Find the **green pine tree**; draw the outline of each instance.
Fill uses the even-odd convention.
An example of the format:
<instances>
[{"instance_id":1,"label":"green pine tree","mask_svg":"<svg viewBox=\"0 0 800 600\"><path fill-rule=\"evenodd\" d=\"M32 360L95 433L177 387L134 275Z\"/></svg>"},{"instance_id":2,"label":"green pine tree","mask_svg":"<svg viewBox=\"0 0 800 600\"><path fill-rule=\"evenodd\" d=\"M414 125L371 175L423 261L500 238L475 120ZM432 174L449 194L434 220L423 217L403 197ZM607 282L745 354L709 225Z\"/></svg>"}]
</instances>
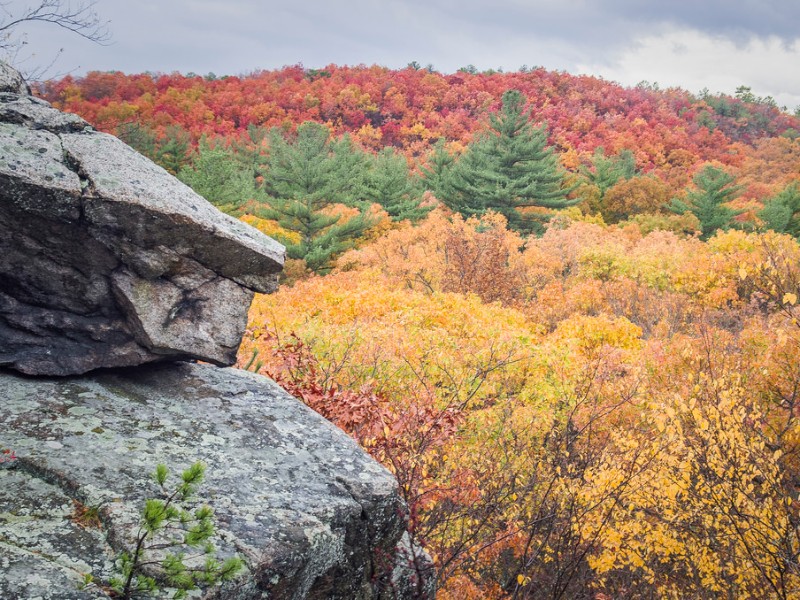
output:
<instances>
[{"instance_id":1,"label":"green pine tree","mask_svg":"<svg viewBox=\"0 0 800 600\"><path fill-rule=\"evenodd\" d=\"M449 175L455 161L453 155L448 152L445 147L446 139L440 138L435 145L433 150L429 156L427 161L427 165L421 168L423 185L429 190L438 198L443 198L449 195L448 183L449 179Z\"/></svg>"},{"instance_id":2,"label":"green pine tree","mask_svg":"<svg viewBox=\"0 0 800 600\"><path fill-rule=\"evenodd\" d=\"M159 463L153 475L161 491L162 498L150 498L145 501L139 526L134 538L132 551L123 551L116 562L120 573L109 581L110 588L115 592L115 596L127 600L135 598L160 596L162 585L175 588L172 599L186 598L189 592L233 580L244 567L244 562L237 555L221 561L211 540L215 535L214 513L209 506L200 506L191 511L185 504L191 502L205 474L205 464L197 462L181 473L181 482L173 489L168 489L166 483L169 472L165 465ZM83 577L87 586L92 584L94 578L90 575Z\"/></svg>"},{"instance_id":3,"label":"green pine tree","mask_svg":"<svg viewBox=\"0 0 800 600\"><path fill-rule=\"evenodd\" d=\"M265 175L266 171L266 156L265 141L270 133L266 128L256 126L251 124L247 127L246 136L232 142L231 147L235 157L246 171L251 172L256 179Z\"/></svg>"},{"instance_id":4,"label":"green pine tree","mask_svg":"<svg viewBox=\"0 0 800 600\"><path fill-rule=\"evenodd\" d=\"M637 174L634 154L630 150L624 149L615 156L606 156L603 147L598 147L594 152L592 160L593 170L586 167L581 167L581 174L591 183L597 186L600 191L602 197L608 189L621 180L629 180Z\"/></svg>"},{"instance_id":5,"label":"green pine tree","mask_svg":"<svg viewBox=\"0 0 800 600\"><path fill-rule=\"evenodd\" d=\"M249 200L260 197L260 192L256 189L254 172L251 167L244 166L231 150L218 146L211 146L206 139L202 139L191 166L183 167L178 174L179 179L194 189L199 194L225 212L235 213L238 207Z\"/></svg>"},{"instance_id":6,"label":"green pine tree","mask_svg":"<svg viewBox=\"0 0 800 600\"><path fill-rule=\"evenodd\" d=\"M331 159L331 172L333 176L328 183L328 195L337 202L350 206L362 206L367 199L368 192L367 181L370 160L368 155L353 142L349 134L345 134L339 138L332 141L330 145L332 153Z\"/></svg>"},{"instance_id":7,"label":"green pine tree","mask_svg":"<svg viewBox=\"0 0 800 600\"><path fill-rule=\"evenodd\" d=\"M177 174L190 160L191 136L188 132L178 125L172 125L167 127L163 138L158 141L155 156L152 160L173 174Z\"/></svg>"},{"instance_id":8,"label":"green pine tree","mask_svg":"<svg viewBox=\"0 0 800 600\"><path fill-rule=\"evenodd\" d=\"M795 181L788 185L778 194L765 202L764 208L758 213L758 217L763 220L766 227L780 233L787 233L796 238L800 238L800 188Z\"/></svg>"},{"instance_id":9,"label":"green pine tree","mask_svg":"<svg viewBox=\"0 0 800 600\"><path fill-rule=\"evenodd\" d=\"M326 126L312 122L305 122L298 127L295 139L288 142L278 129L269 134L269 152L264 179L267 192L274 198L299 200L303 199L315 202L341 203L352 207L364 199L367 162L366 154L355 146L348 135L338 140L329 141L330 133Z\"/></svg>"},{"instance_id":10,"label":"green pine tree","mask_svg":"<svg viewBox=\"0 0 800 600\"><path fill-rule=\"evenodd\" d=\"M571 206L579 201L566 199L569 190L564 188L564 172L557 157L547 143L547 126L535 127L530 123L530 112L524 109L525 98L518 90L509 90L503 95L501 112L490 115L490 128L484 135L470 145L450 171L443 201L453 209L465 215L480 215L491 209L507 217L510 227L523 231L531 231L538 223L531 215L520 212L521 208L535 207L555 209Z\"/></svg>"},{"instance_id":11,"label":"green pine tree","mask_svg":"<svg viewBox=\"0 0 800 600\"><path fill-rule=\"evenodd\" d=\"M685 200L673 199L667 208L678 215L690 212L696 216L700 223L702 240L707 240L719 229L727 229L731 227L733 218L741 212L724 205L737 196L742 186L733 185L734 180L733 176L718 168L708 165L694 176L693 181L696 189L688 192Z\"/></svg>"},{"instance_id":12,"label":"green pine tree","mask_svg":"<svg viewBox=\"0 0 800 600\"><path fill-rule=\"evenodd\" d=\"M126 122L118 125L116 132L116 136L121 140L141 154L153 160L156 153L156 137L152 129L148 128L137 122Z\"/></svg>"},{"instance_id":13,"label":"green pine tree","mask_svg":"<svg viewBox=\"0 0 800 600\"><path fill-rule=\"evenodd\" d=\"M356 242L374 223L364 212L342 223L340 216L324 213L323 209L333 204L323 199L314 200L310 196L304 199L289 199L273 198L261 207L254 210L255 216L276 221L283 229L299 233L301 240L297 243L285 243L288 258L305 260L309 269L318 273L324 273L330 270L332 259L337 255L354 246Z\"/></svg>"},{"instance_id":14,"label":"green pine tree","mask_svg":"<svg viewBox=\"0 0 800 600\"><path fill-rule=\"evenodd\" d=\"M353 245L373 223L365 213L367 159L364 153L353 144L349 136L331 142L328 128L318 123L307 122L299 125L295 138L289 142L276 129L271 132L269 138L269 151L264 178L265 188L270 196L263 207L254 211L258 217L275 220L282 228L300 234L301 241L295 244L287 244L287 254L289 258L305 260L308 267L316 272L325 272L330 269L333 258ZM343 204L363 209L359 215L346 221L326 210L336 204Z\"/></svg>"},{"instance_id":15,"label":"green pine tree","mask_svg":"<svg viewBox=\"0 0 800 600\"><path fill-rule=\"evenodd\" d=\"M395 152L394 148L386 147L373 159L371 167L367 175L367 185L369 198L383 207L394 221L410 220L417 221L429 213L432 207L420 207L421 187L417 179L410 174L407 161L405 157Z\"/></svg>"}]
</instances>

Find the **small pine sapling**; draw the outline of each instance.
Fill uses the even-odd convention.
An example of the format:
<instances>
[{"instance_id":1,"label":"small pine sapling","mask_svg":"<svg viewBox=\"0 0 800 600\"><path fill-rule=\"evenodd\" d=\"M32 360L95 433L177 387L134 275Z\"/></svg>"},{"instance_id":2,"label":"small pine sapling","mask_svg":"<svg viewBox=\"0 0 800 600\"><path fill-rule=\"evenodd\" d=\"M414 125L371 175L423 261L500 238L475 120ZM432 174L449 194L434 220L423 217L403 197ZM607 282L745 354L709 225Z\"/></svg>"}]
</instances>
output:
<instances>
[{"instance_id":1,"label":"small pine sapling","mask_svg":"<svg viewBox=\"0 0 800 600\"><path fill-rule=\"evenodd\" d=\"M182 505L192 498L204 477L205 465L198 461L182 473L181 482L171 491L165 487L169 472L165 465L159 463L153 475L163 494L163 499L151 498L146 500L132 552L124 552L119 556L118 564L121 574L110 581L111 588L125 600L157 592L161 583L175 589L174 598L184 598L189 590L212 586L232 579L243 569L244 563L238 556L219 561L211 540L215 532L212 509L205 505L190 511Z\"/></svg>"}]
</instances>

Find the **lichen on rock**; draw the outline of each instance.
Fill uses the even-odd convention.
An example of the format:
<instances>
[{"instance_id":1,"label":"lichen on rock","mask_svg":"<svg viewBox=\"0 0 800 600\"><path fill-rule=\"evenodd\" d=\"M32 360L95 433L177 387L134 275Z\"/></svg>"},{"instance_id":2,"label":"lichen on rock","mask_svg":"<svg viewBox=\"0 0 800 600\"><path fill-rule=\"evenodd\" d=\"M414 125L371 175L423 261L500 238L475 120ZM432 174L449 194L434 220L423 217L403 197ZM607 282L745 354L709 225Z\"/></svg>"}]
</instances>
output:
<instances>
[{"instance_id":1,"label":"lichen on rock","mask_svg":"<svg viewBox=\"0 0 800 600\"><path fill-rule=\"evenodd\" d=\"M11 487L0 485L0 547L0 561L11 561L49 547L40 557L47 570L60 573L56 587L78 582L79 572L88 567L99 577L108 575L109 550L101 539L92 544L60 542L56 539L69 509L67 494L89 506L101 507L110 545L117 551L129 544L138 522L138 510L156 489L149 476L159 462L180 470L199 460L208 466L201 494L214 510L220 534L218 546L223 553L238 553L247 561L249 575L218 590L221 598L338 598L344 600L389 598L397 569L382 558L394 556L405 531L407 514L395 479L346 435L264 377L243 371L188 364L168 364L84 375L79 378L27 378L0 369L0 387L6 394L0 420L4 443L14 448L23 464L1 475L27 481L24 485L51 489L37 510L52 521L61 518L43 547L28 520L36 516L9 493ZM5 597L20 578L0 573L0 597ZM31 478L24 465L35 465L35 476L49 480L47 484ZM66 557L77 567L64 571ZM13 573L27 572L19 565Z\"/></svg>"}]
</instances>

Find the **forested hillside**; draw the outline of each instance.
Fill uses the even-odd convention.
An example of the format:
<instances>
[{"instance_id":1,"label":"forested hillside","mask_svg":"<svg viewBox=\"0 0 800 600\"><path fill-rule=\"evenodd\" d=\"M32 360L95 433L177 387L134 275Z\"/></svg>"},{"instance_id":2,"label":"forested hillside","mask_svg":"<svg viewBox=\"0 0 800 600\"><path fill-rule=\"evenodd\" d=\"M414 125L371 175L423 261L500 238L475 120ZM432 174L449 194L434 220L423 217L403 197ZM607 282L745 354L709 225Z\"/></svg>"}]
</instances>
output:
<instances>
[{"instance_id":1,"label":"forested hillside","mask_svg":"<svg viewBox=\"0 0 800 600\"><path fill-rule=\"evenodd\" d=\"M121 137L218 205L285 243L290 258L281 291L255 298L239 366L267 374L350 434L396 475L411 512L411 535L436 561L440 598L800 598L800 425L795 415L800 387L800 186L800 120L741 87L735 97L645 86L629 89L598 79L544 71L440 74L426 70L331 66L319 71L293 67L241 77L99 74L57 81L39 91L50 101Z\"/></svg>"}]
</instances>

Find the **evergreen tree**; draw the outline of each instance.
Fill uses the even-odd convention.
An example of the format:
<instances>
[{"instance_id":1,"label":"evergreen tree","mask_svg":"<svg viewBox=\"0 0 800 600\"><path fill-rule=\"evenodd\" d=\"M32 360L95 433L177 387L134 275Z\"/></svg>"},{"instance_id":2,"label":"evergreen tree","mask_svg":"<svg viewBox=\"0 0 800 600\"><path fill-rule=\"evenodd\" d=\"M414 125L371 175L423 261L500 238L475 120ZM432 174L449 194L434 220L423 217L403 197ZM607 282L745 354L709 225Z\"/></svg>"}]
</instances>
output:
<instances>
[{"instance_id":1,"label":"evergreen tree","mask_svg":"<svg viewBox=\"0 0 800 600\"><path fill-rule=\"evenodd\" d=\"M489 210L497 211L507 217L510 227L527 232L536 227L536 219L531 215L520 212L520 208L536 207L555 209L574 205L579 200L567 200L568 189L564 189L564 173L557 157L547 143L547 130L545 126L535 127L531 125L529 111L524 110L525 98L518 90L509 90L503 95L501 112L490 115L490 129L476 141L472 143L451 169L442 200L453 209L465 215L480 215Z\"/></svg>"},{"instance_id":2,"label":"evergreen tree","mask_svg":"<svg viewBox=\"0 0 800 600\"><path fill-rule=\"evenodd\" d=\"M120 572L109 581L110 588L123 600L160 595L162 583L177 588L171 598L186 598L189 591L233 580L245 565L237 555L221 561L211 540L215 534L214 515L211 507L203 506L191 510L185 506L185 502L191 500L204 477L205 464L197 462L181 473L181 482L172 491L165 486L169 472L165 465L159 463L153 476L162 493L162 497L146 499L141 518L133 540L133 552L123 551L116 562ZM93 581L92 575L83 577L87 585Z\"/></svg>"},{"instance_id":3,"label":"evergreen tree","mask_svg":"<svg viewBox=\"0 0 800 600\"><path fill-rule=\"evenodd\" d=\"M430 190L438 198L443 198L449 196L448 185L449 175L455 161L454 157L445 148L446 139L440 138L435 145L433 150L428 158L427 165L421 168L423 183L426 189Z\"/></svg>"},{"instance_id":4,"label":"evergreen tree","mask_svg":"<svg viewBox=\"0 0 800 600\"><path fill-rule=\"evenodd\" d=\"M307 121L299 126L294 140L288 142L276 129L271 132L269 138L270 148L264 177L265 187L270 196L263 208L256 210L256 216L276 221L282 228L299 234L300 242L286 245L288 258L305 260L308 267L317 272L327 271L334 256L353 246L358 238L372 225L372 220L363 212L343 222L341 215L334 214L329 209L338 203L363 208L366 191L365 183L367 160L363 152L356 148L348 136L329 142L329 130L323 125Z\"/></svg>"},{"instance_id":5,"label":"evergreen tree","mask_svg":"<svg viewBox=\"0 0 800 600\"><path fill-rule=\"evenodd\" d=\"M741 212L724 205L734 199L742 187L734 184L734 177L718 168L709 165L696 174L692 180L697 189L688 192L685 200L675 199L666 207L679 215L690 211L699 219L701 230L701 239L706 240L717 230L730 228L733 218Z\"/></svg>"},{"instance_id":6,"label":"evergreen tree","mask_svg":"<svg viewBox=\"0 0 800 600\"><path fill-rule=\"evenodd\" d=\"M126 122L118 125L116 132L116 136L121 140L141 154L153 160L156 153L156 137L153 131L137 122Z\"/></svg>"},{"instance_id":7,"label":"evergreen tree","mask_svg":"<svg viewBox=\"0 0 800 600\"><path fill-rule=\"evenodd\" d=\"M788 185L777 195L766 201L763 209L758 213L758 217L763 220L766 227L780 233L787 233L796 238L800 237L800 189L795 181Z\"/></svg>"},{"instance_id":8,"label":"evergreen tree","mask_svg":"<svg viewBox=\"0 0 800 600\"><path fill-rule=\"evenodd\" d=\"M340 140L329 141L330 133L327 127L319 123L305 122L298 127L295 139L290 143L276 129L269 134L269 153L267 161L267 170L264 176L266 190L271 196L282 199L307 200L314 202L340 203L351 206L364 199L367 162L365 154L355 146L349 136L343 136Z\"/></svg>"},{"instance_id":9,"label":"evergreen tree","mask_svg":"<svg viewBox=\"0 0 800 600\"><path fill-rule=\"evenodd\" d=\"M592 160L593 170L585 167L581 167L581 172L588 181L598 187L602 197L608 189L621 180L628 180L636 175L635 157L630 150L624 149L615 156L606 156L603 147L598 147L595 151Z\"/></svg>"},{"instance_id":10,"label":"evergreen tree","mask_svg":"<svg viewBox=\"0 0 800 600\"><path fill-rule=\"evenodd\" d=\"M373 160L367 179L369 198L382 206L394 221L408 220L417 221L429 213L432 207L420 207L421 189L419 183L409 172L407 160L401 155L396 153L394 148L386 147Z\"/></svg>"},{"instance_id":11,"label":"evergreen tree","mask_svg":"<svg viewBox=\"0 0 800 600\"><path fill-rule=\"evenodd\" d=\"M257 217L276 221L280 227L288 231L297 232L300 236L300 241L296 243L285 243L288 258L305 260L309 269L316 272L326 272L330 270L332 258L337 255L354 246L356 241L374 223L364 212L343 222L341 216L323 212L332 203L322 200L315 200L307 196L304 200L273 198L266 204L254 211Z\"/></svg>"},{"instance_id":12,"label":"evergreen tree","mask_svg":"<svg viewBox=\"0 0 800 600\"><path fill-rule=\"evenodd\" d=\"M333 176L328 183L328 194L337 202L350 206L359 206L363 204L368 193L366 180L369 167L369 157L362 149L356 146L349 134L346 133L338 139L333 140L330 145L332 153L331 159L331 172Z\"/></svg>"},{"instance_id":13,"label":"evergreen tree","mask_svg":"<svg viewBox=\"0 0 800 600\"><path fill-rule=\"evenodd\" d=\"M249 200L259 197L261 193L256 189L254 173L251 168L244 167L232 151L218 146L213 147L203 138L191 165L180 170L177 177L224 212L235 213L239 206Z\"/></svg>"},{"instance_id":14,"label":"evergreen tree","mask_svg":"<svg viewBox=\"0 0 800 600\"><path fill-rule=\"evenodd\" d=\"M251 172L256 180L263 179L266 172L266 153L265 142L269 134L268 129L251 124L247 126L246 137L232 141L231 148L235 156L245 170Z\"/></svg>"},{"instance_id":15,"label":"evergreen tree","mask_svg":"<svg viewBox=\"0 0 800 600\"><path fill-rule=\"evenodd\" d=\"M188 131L177 125L172 125L167 127L163 138L157 141L156 153L153 160L171 173L176 174L188 163L190 159L191 137Z\"/></svg>"},{"instance_id":16,"label":"evergreen tree","mask_svg":"<svg viewBox=\"0 0 800 600\"><path fill-rule=\"evenodd\" d=\"M607 223L616 222L628 216L628 214L619 214L619 211L609 207L609 200L606 196L607 191L614 189L618 191L617 184L623 184L632 180L637 174L634 154L628 150L622 150L617 156L606 156L603 146L598 148L594 152L590 165L583 165L580 169L581 178L577 179L576 195L583 204L582 209L592 213L600 213ZM611 198L611 204L616 203L619 209L619 198ZM663 199L659 204L659 209L663 204Z\"/></svg>"}]
</instances>

